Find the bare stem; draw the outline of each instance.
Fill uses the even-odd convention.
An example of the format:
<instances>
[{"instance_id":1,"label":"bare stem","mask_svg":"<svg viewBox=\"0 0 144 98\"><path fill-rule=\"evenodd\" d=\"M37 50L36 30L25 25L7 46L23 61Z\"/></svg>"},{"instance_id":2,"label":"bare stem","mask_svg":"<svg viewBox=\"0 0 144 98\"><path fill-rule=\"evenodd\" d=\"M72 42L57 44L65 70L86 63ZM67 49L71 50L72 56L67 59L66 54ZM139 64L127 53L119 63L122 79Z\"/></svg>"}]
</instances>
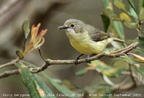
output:
<instances>
[{"instance_id":1,"label":"bare stem","mask_svg":"<svg viewBox=\"0 0 144 98\"><path fill-rule=\"evenodd\" d=\"M19 58L17 58L15 59L10 62L0 65L0 69L14 64L15 63L19 61Z\"/></svg>"},{"instance_id":2,"label":"bare stem","mask_svg":"<svg viewBox=\"0 0 144 98\"><path fill-rule=\"evenodd\" d=\"M67 65L76 63L75 62L75 60L55 60L47 59L45 63L40 67L34 68L30 68L31 72L33 73L37 73L44 70L49 66L54 65L58 65L56 64L61 65L67 64ZM121 53L111 54L105 54L104 52L92 57L91 56L89 60L91 60L89 61L100 59L100 58L105 56L109 57L113 57L111 58L115 57L119 57L125 54L126 54L137 47L138 43L139 42L134 42L136 43L133 43L125 48L126 49L120 52ZM16 71L11 71L13 72L9 71L7 71L5 72L1 74L0 73L0 78L6 77L10 75L17 74L20 72ZM0 64L0 68L6 67L7 66L12 65L20 60L18 58L8 63L1 65ZM85 59L82 59L78 60L78 63L86 63L86 60Z\"/></svg>"},{"instance_id":3,"label":"bare stem","mask_svg":"<svg viewBox=\"0 0 144 98\"><path fill-rule=\"evenodd\" d=\"M6 71L0 74L0 78L4 78L10 76L10 75L19 74L19 73L18 69L13 70L7 71Z\"/></svg>"},{"instance_id":4,"label":"bare stem","mask_svg":"<svg viewBox=\"0 0 144 98\"><path fill-rule=\"evenodd\" d=\"M29 69L33 72L39 72L46 69L48 66L53 65L57 65L55 64L61 65L68 64L66 65L70 64L74 64L75 62L75 60L55 60L47 59L45 64L43 64L43 66L35 68L31 68ZM103 52L95 56L90 57L89 61L90 59L90 61L100 59L100 58L105 56L110 57L119 57L129 52L134 49L135 49L138 44L138 42L134 43L133 43L125 48L126 49L120 52L121 53L113 54L106 54ZM82 59L78 60L78 63L86 63L86 60L85 59Z\"/></svg>"}]
</instances>

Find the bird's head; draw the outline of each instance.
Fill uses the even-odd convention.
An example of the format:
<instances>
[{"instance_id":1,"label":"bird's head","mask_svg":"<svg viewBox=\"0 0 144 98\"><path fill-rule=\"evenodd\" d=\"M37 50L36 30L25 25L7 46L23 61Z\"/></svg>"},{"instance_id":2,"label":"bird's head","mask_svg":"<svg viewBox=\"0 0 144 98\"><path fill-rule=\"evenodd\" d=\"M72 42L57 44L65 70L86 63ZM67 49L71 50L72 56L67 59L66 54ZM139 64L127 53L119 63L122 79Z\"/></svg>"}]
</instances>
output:
<instances>
[{"instance_id":1,"label":"bird's head","mask_svg":"<svg viewBox=\"0 0 144 98\"><path fill-rule=\"evenodd\" d=\"M76 33L81 33L82 30L84 26L84 22L80 20L74 19L68 19L64 24L63 26L59 26L58 29L61 30L65 29L65 30L69 32L70 31L74 31Z\"/></svg>"}]
</instances>

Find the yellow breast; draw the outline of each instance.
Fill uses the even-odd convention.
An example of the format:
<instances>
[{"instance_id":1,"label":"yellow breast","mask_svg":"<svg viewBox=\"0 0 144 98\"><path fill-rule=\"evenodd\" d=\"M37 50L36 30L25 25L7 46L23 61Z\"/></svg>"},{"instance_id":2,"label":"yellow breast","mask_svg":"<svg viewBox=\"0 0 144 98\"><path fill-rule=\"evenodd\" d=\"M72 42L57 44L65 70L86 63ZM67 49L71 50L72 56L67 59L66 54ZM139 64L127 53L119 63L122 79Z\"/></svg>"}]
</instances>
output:
<instances>
[{"instance_id":1,"label":"yellow breast","mask_svg":"<svg viewBox=\"0 0 144 98\"><path fill-rule=\"evenodd\" d=\"M104 50L109 43L113 41L112 40L111 38L101 41L96 42L92 40L91 39L87 32L83 33L84 34L78 33L77 34L75 33L72 34L72 31L71 33L67 32L67 35L69 39L72 46L79 52L86 55L97 54L98 54L104 51Z\"/></svg>"},{"instance_id":2,"label":"yellow breast","mask_svg":"<svg viewBox=\"0 0 144 98\"><path fill-rule=\"evenodd\" d=\"M78 41L70 40L71 45L79 52L86 55L96 54L100 54L99 53L103 52L104 48L105 50L106 44L105 46L104 42L100 42L88 41Z\"/></svg>"}]
</instances>

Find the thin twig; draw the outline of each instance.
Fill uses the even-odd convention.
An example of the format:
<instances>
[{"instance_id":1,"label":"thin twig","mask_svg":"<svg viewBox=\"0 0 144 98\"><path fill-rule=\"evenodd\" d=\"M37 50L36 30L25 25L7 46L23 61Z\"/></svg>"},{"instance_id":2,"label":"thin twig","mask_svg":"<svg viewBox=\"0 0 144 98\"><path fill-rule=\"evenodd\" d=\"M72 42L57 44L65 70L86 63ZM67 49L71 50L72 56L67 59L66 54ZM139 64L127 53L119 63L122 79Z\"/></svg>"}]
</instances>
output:
<instances>
[{"instance_id":1,"label":"thin twig","mask_svg":"<svg viewBox=\"0 0 144 98\"><path fill-rule=\"evenodd\" d=\"M46 62L47 63L45 63L40 67L34 68L30 68L30 71L34 73L37 73L43 70L45 70L49 65L50 67L50 64Z\"/></svg>"},{"instance_id":2,"label":"thin twig","mask_svg":"<svg viewBox=\"0 0 144 98\"><path fill-rule=\"evenodd\" d=\"M38 51L39 53L41 58L42 58L43 61L46 61L42 54L40 47L39 46Z\"/></svg>"},{"instance_id":3,"label":"thin twig","mask_svg":"<svg viewBox=\"0 0 144 98\"><path fill-rule=\"evenodd\" d=\"M34 68L30 68L31 72L36 73L37 73L46 69L48 66L53 65L58 65L56 64L61 65L68 64L66 65L70 64L74 64L75 60L55 60L47 59L45 63L40 67ZM132 45L127 46L127 48L119 53L115 54L105 54L104 52L92 57L91 56L89 60L91 60L89 61L100 59L100 58L105 56L110 57L120 57L122 55L126 54L137 47L138 43L139 42L135 42L135 43L130 44ZM13 71L8 71L1 74L0 73L0 78L6 77L10 75L16 74L20 73L17 71L11 70ZM8 63L1 65L1 66L5 67L9 65L12 65L17 62L17 60L13 60L15 61L12 61ZM86 63L85 59L81 59L77 61L79 62L77 63Z\"/></svg>"},{"instance_id":4,"label":"thin twig","mask_svg":"<svg viewBox=\"0 0 144 98\"><path fill-rule=\"evenodd\" d=\"M0 65L0 69L6 67L10 65L12 65L20 60L18 59L20 58L17 58L15 59L10 62Z\"/></svg>"},{"instance_id":5,"label":"thin twig","mask_svg":"<svg viewBox=\"0 0 144 98\"><path fill-rule=\"evenodd\" d=\"M58 65L56 64L61 65L67 64L67 65L76 63L75 62L75 60L55 60L47 59L45 64L43 64L43 66L35 68L30 68L31 71L35 73L45 70L48 66L53 65ZM104 56L104 53L105 52L101 53L95 56L89 58L91 59L89 59L90 61L99 59ZM78 59L78 63L86 63L86 60L84 59L80 59L79 61Z\"/></svg>"},{"instance_id":6,"label":"thin twig","mask_svg":"<svg viewBox=\"0 0 144 98\"><path fill-rule=\"evenodd\" d=\"M31 71L38 72L43 71L41 70L46 70L44 69L51 65L56 65L57 64L61 65L68 64L74 64L75 62L75 60L55 60L47 59L45 64L43 66L35 68L31 68ZM90 61L100 59L100 58L105 56L112 57L120 57L120 56L125 54L136 48L136 47L138 44L138 42L134 43L130 44L132 45L127 46L127 48L119 53L115 54L106 54L103 52L95 56L90 57L89 61L90 59ZM86 60L85 59L82 59L78 60L78 63L86 63Z\"/></svg>"},{"instance_id":7,"label":"thin twig","mask_svg":"<svg viewBox=\"0 0 144 98\"><path fill-rule=\"evenodd\" d=\"M19 73L18 69L14 69L16 70L5 71L5 72L0 74L0 78L4 78L9 76L12 75L19 74Z\"/></svg>"}]
</instances>

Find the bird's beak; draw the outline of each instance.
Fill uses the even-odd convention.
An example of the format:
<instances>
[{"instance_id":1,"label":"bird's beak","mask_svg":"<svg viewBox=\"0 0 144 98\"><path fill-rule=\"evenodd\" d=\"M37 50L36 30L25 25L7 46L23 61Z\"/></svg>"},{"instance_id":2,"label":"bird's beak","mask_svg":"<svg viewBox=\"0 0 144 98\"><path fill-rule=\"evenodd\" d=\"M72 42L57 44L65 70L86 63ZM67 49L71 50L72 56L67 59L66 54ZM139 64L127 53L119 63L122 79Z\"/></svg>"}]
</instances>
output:
<instances>
[{"instance_id":1,"label":"bird's beak","mask_svg":"<svg viewBox=\"0 0 144 98\"><path fill-rule=\"evenodd\" d=\"M69 28L70 27L66 26L62 25L64 26L59 26L58 29L61 30Z\"/></svg>"}]
</instances>

